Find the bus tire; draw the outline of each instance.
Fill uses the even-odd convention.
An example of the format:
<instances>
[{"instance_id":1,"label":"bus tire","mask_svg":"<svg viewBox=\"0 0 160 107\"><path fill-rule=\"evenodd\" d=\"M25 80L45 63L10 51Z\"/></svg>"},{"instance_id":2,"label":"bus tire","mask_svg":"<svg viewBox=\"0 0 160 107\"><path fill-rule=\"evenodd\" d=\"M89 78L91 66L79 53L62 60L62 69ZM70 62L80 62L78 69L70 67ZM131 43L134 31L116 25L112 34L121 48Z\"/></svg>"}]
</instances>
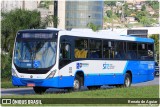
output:
<instances>
[{"instance_id":1,"label":"bus tire","mask_svg":"<svg viewBox=\"0 0 160 107\"><path fill-rule=\"evenodd\" d=\"M124 81L123 87L130 87L131 85L131 77L129 73L126 73Z\"/></svg>"},{"instance_id":2,"label":"bus tire","mask_svg":"<svg viewBox=\"0 0 160 107\"><path fill-rule=\"evenodd\" d=\"M80 82L81 79L77 74L74 80L73 86L73 90L76 91L80 90L81 86L81 80Z\"/></svg>"},{"instance_id":3,"label":"bus tire","mask_svg":"<svg viewBox=\"0 0 160 107\"><path fill-rule=\"evenodd\" d=\"M34 92L37 94L41 94L46 93L44 92L48 89L44 87L33 87Z\"/></svg>"}]
</instances>

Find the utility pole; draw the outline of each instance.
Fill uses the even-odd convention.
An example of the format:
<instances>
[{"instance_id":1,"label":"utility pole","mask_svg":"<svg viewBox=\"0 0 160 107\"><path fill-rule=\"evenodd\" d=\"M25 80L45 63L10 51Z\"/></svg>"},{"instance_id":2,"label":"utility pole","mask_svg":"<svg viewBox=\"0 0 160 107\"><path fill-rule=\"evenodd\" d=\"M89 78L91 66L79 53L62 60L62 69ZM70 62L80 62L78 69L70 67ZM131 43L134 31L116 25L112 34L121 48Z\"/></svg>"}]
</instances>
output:
<instances>
[{"instance_id":1,"label":"utility pole","mask_svg":"<svg viewBox=\"0 0 160 107\"><path fill-rule=\"evenodd\" d=\"M125 0L124 1L122 7L122 12L121 17L121 21L124 25L124 6Z\"/></svg>"},{"instance_id":2,"label":"utility pole","mask_svg":"<svg viewBox=\"0 0 160 107\"><path fill-rule=\"evenodd\" d=\"M25 1L23 0L22 3L22 9L25 9Z\"/></svg>"},{"instance_id":3,"label":"utility pole","mask_svg":"<svg viewBox=\"0 0 160 107\"><path fill-rule=\"evenodd\" d=\"M111 19L112 17L112 32L113 30L113 12L114 14L113 10L113 6L111 4L112 15Z\"/></svg>"}]
</instances>

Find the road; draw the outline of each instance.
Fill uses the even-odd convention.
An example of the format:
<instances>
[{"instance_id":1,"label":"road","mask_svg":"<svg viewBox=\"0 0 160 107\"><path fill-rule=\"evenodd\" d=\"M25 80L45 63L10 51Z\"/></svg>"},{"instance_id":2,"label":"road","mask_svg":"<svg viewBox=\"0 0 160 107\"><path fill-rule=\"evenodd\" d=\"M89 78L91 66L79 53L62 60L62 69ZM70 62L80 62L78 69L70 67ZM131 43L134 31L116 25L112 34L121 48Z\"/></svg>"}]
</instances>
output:
<instances>
[{"instance_id":1,"label":"road","mask_svg":"<svg viewBox=\"0 0 160 107\"><path fill-rule=\"evenodd\" d=\"M30 87L28 88L15 88L5 89L1 89L1 96L14 95L23 95L30 94L34 94L36 93L32 90L34 89ZM150 81L136 84L132 84L132 86L140 86L155 85L159 85L159 78L157 77L152 81ZM67 91L62 89L57 89L51 88L47 90L46 93L64 93ZM103 88L107 88L105 89L109 88L113 88L115 87L103 86L101 87ZM85 87L83 87L82 90L87 90L87 88Z\"/></svg>"}]
</instances>

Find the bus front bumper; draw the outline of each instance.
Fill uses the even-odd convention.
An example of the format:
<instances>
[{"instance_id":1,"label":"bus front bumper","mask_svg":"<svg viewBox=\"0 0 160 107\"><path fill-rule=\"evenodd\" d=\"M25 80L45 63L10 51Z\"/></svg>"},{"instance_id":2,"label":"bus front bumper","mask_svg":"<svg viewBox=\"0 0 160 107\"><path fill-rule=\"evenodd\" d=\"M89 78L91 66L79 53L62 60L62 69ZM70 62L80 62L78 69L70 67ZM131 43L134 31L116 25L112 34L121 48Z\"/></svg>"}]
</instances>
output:
<instances>
[{"instance_id":1,"label":"bus front bumper","mask_svg":"<svg viewBox=\"0 0 160 107\"><path fill-rule=\"evenodd\" d=\"M13 76L12 77L12 84L15 86L30 86L27 84L34 84L33 86L45 87L52 88L58 88L69 87L73 87L73 82L74 78L70 77L71 78L65 77L55 77L47 79L36 79L24 78L20 78Z\"/></svg>"}]
</instances>

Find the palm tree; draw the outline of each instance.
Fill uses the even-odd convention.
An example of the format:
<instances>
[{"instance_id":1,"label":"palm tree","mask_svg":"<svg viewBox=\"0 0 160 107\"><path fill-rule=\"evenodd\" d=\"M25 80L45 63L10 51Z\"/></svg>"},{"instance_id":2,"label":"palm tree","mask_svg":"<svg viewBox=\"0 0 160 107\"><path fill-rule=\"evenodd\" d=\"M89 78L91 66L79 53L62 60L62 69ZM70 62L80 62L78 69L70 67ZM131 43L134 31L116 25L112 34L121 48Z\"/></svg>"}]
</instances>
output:
<instances>
[{"instance_id":1,"label":"palm tree","mask_svg":"<svg viewBox=\"0 0 160 107\"><path fill-rule=\"evenodd\" d=\"M45 24L48 26L51 26L57 28L57 27L59 24L59 18L56 16L52 15L48 15L45 20Z\"/></svg>"}]
</instances>

